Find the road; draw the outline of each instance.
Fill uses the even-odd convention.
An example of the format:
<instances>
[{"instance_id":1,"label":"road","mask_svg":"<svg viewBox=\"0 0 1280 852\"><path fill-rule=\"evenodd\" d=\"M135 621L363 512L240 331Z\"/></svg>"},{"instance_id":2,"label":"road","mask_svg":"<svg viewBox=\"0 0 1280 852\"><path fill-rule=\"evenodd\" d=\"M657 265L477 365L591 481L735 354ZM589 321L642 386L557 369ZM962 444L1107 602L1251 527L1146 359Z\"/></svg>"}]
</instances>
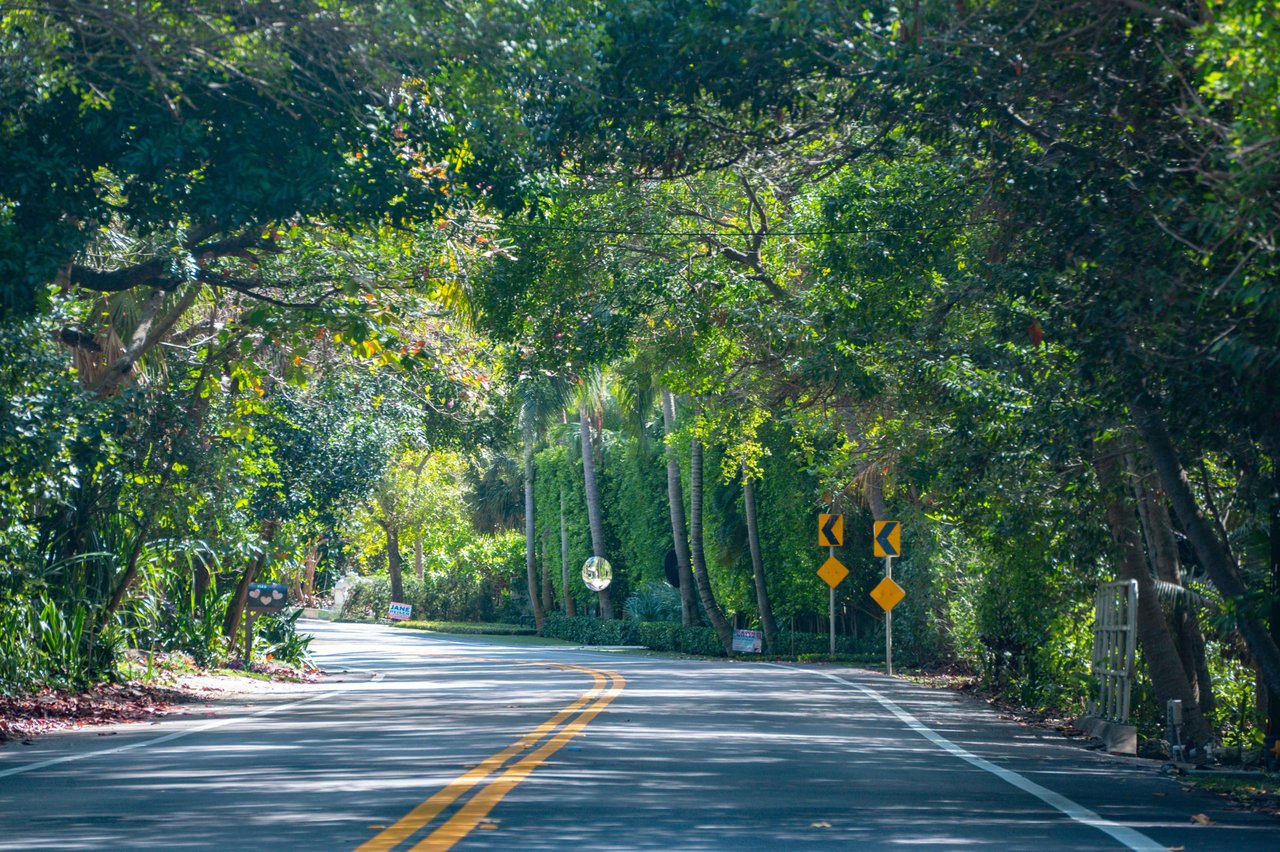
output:
<instances>
[{"instance_id":1,"label":"road","mask_svg":"<svg viewBox=\"0 0 1280 852\"><path fill-rule=\"evenodd\" d=\"M891 847L1038 849L1279 849L1280 819L1226 809L1222 800L1185 790L1149 762L1114 758L1003 720L974 700L843 667L661 659L639 655L441 639L392 628L310 622L317 659L335 678L273 701L166 719L159 724L57 734L0 749L0 849L602 849L763 850Z\"/></svg>"}]
</instances>

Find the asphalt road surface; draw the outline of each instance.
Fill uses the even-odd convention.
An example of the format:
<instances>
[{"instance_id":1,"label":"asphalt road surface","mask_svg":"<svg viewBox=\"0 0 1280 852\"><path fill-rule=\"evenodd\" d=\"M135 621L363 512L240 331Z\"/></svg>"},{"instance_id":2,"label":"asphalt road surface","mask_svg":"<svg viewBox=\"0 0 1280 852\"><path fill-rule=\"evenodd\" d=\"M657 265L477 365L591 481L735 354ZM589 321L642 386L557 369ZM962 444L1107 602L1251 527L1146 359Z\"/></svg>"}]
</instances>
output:
<instances>
[{"instance_id":1,"label":"asphalt road surface","mask_svg":"<svg viewBox=\"0 0 1280 852\"><path fill-rule=\"evenodd\" d=\"M999 719L980 702L855 669L662 659L632 654L439 639L392 628L310 622L317 660L334 677L283 697L139 725L56 734L0 748L0 849L587 849L760 850L914 847L1016 849L1280 849L1280 819L1230 809L1222 799L1184 790L1154 763L1099 755L1066 740Z\"/></svg>"}]
</instances>

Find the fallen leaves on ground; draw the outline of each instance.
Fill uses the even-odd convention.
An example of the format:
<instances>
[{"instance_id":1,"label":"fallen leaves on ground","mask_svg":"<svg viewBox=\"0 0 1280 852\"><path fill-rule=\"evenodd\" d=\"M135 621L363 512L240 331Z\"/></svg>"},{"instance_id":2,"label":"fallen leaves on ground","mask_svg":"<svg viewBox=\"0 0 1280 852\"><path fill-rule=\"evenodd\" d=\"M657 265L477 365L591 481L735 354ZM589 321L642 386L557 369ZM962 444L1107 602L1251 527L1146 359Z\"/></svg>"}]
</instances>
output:
<instances>
[{"instance_id":1,"label":"fallen leaves on ground","mask_svg":"<svg viewBox=\"0 0 1280 852\"><path fill-rule=\"evenodd\" d=\"M1000 719L1047 730L1052 730L1065 737L1087 737L1086 732L1074 726L1071 715L1061 710L1051 708L1040 710L1025 707L983 685L977 676L956 668L949 668L944 670L906 672L899 675L902 679L935 689L948 689L960 693L978 697L997 710Z\"/></svg>"},{"instance_id":2,"label":"fallen leaves on ground","mask_svg":"<svg viewBox=\"0 0 1280 852\"><path fill-rule=\"evenodd\" d=\"M186 694L172 688L132 684L116 685L104 684L81 692L47 689L21 697L0 697L0 742L12 739L27 740L34 735L50 731L121 722L145 721L174 712L175 705L192 699Z\"/></svg>"},{"instance_id":3,"label":"fallen leaves on ground","mask_svg":"<svg viewBox=\"0 0 1280 852\"><path fill-rule=\"evenodd\" d=\"M254 661L249 668L249 673L265 675L272 681L287 682L315 683L319 681L323 673L320 669L310 666L301 668L270 660L265 661ZM235 672L244 671L243 663L239 660L230 662L225 666L226 670Z\"/></svg>"},{"instance_id":4,"label":"fallen leaves on ground","mask_svg":"<svg viewBox=\"0 0 1280 852\"><path fill-rule=\"evenodd\" d=\"M143 722L183 711L178 705L204 701L222 690L218 687L183 685L170 677L167 682L173 685L132 682L120 684L100 684L81 691L45 689L19 697L0 696L0 743L12 740L28 741L39 733L126 722ZM255 661L250 670L253 679L277 682L316 683L324 673L313 667L302 669L271 661L263 663ZM253 682L242 674L232 679ZM244 671L238 663L226 668ZM197 670L189 674L218 674ZM211 717L216 714L207 712L203 716Z\"/></svg>"}]
</instances>

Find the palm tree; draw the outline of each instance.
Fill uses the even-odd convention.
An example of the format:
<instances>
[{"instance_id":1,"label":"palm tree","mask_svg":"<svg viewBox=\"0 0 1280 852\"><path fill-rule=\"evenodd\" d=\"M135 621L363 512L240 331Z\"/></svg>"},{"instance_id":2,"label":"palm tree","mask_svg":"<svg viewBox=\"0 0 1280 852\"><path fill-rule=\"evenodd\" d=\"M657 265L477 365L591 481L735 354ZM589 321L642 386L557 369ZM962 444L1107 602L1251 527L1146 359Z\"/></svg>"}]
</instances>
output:
<instances>
[{"instance_id":1,"label":"palm tree","mask_svg":"<svg viewBox=\"0 0 1280 852\"><path fill-rule=\"evenodd\" d=\"M536 568L536 538L534 484L534 436L526 427L524 431L524 442L523 451L526 557L527 589L531 606L535 619L536 632L540 635L544 632L545 616L539 597Z\"/></svg>"},{"instance_id":2,"label":"palm tree","mask_svg":"<svg viewBox=\"0 0 1280 852\"><path fill-rule=\"evenodd\" d=\"M560 500L560 541L561 555L562 593L566 615L572 617L576 616L576 602L571 590L569 572L568 549L568 535L565 508L565 495L563 485L561 485L559 496Z\"/></svg>"},{"instance_id":3,"label":"palm tree","mask_svg":"<svg viewBox=\"0 0 1280 852\"><path fill-rule=\"evenodd\" d=\"M677 560L683 625L690 626L694 624L696 617L694 581L691 568L679 465L674 448L668 444L666 452L668 498L674 548ZM674 433L675 411L675 400L670 391L664 389L662 393L662 405L664 433L669 439Z\"/></svg>"},{"instance_id":4,"label":"palm tree","mask_svg":"<svg viewBox=\"0 0 1280 852\"><path fill-rule=\"evenodd\" d=\"M535 472L534 457L535 446L545 430L546 424L555 413L563 411L566 397L566 386L562 380L554 377L546 381L525 380L518 385L521 400L519 421L522 442L526 553L526 572L527 588L538 634L542 634L545 624L545 614L540 596L537 572L537 552L534 483Z\"/></svg>"},{"instance_id":5,"label":"palm tree","mask_svg":"<svg viewBox=\"0 0 1280 852\"><path fill-rule=\"evenodd\" d=\"M696 435L692 438L690 453L690 509L689 518L692 567L703 607L726 652L732 654L733 631L714 597L707 569L703 540L703 447L700 439Z\"/></svg>"},{"instance_id":6,"label":"palm tree","mask_svg":"<svg viewBox=\"0 0 1280 852\"><path fill-rule=\"evenodd\" d=\"M747 533L757 597L757 603L766 643L770 651L775 651L777 647L777 627L773 615L766 583L758 530L756 504L753 478L744 465L742 483Z\"/></svg>"},{"instance_id":7,"label":"palm tree","mask_svg":"<svg viewBox=\"0 0 1280 852\"><path fill-rule=\"evenodd\" d=\"M604 538L600 498L595 468L595 442L588 409L589 394L584 383L584 392L579 399L578 410L581 439L586 502L593 555L604 558ZM609 588L605 587L597 592L601 618L610 619L614 617Z\"/></svg>"}]
</instances>

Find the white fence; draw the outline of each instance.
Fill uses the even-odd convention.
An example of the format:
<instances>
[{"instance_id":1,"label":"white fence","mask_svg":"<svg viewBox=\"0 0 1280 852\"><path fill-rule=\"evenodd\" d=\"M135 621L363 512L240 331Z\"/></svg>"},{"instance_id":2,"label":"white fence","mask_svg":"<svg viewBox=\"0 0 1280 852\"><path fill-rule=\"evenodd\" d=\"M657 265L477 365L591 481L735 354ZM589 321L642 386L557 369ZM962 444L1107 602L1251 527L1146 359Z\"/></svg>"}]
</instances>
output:
<instances>
[{"instance_id":1,"label":"white fence","mask_svg":"<svg viewBox=\"0 0 1280 852\"><path fill-rule=\"evenodd\" d=\"M1137 595L1137 581L1129 580L1104 584L1099 587L1096 597L1092 673L1098 685L1098 692L1089 709L1090 715L1120 723L1128 723L1130 711L1130 695L1135 663Z\"/></svg>"}]
</instances>

